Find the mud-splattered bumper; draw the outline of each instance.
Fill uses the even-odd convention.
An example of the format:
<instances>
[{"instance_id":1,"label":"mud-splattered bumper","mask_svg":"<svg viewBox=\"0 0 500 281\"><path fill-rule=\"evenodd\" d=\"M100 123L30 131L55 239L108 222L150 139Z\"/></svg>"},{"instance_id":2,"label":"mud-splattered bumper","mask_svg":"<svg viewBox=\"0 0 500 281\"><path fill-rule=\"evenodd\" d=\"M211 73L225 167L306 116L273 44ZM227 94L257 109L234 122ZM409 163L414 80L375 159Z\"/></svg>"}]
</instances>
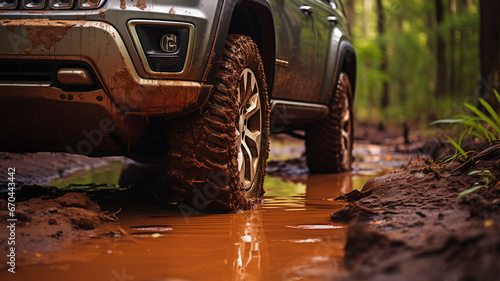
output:
<instances>
[{"instance_id":1,"label":"mud-splattered bumper","mask_svg":"<svg viewBox=\"0 0 500 281\"><path fill-rule=\"evenodd\" d=\"M153 79L143 79L138 75L120 34L113 26L103 22L62 20L32 19L28 20L0 20L0 38L5 38L0 47L0 61L19 61L23 62L46 61L72 62L83 63L89 67L95 80L94 88L60 87L58 81L38 83L32 79L24 81L21 74L15 81L0 81L0 107L3 123L0 130L2 150L15 150L20 147L36 151L44 150L61 151L61 145L77 145L89 137L81 131L92 132L96 129L105 132L108 128L101 127L113 127L113 134L106 133L99 145L99 150L118 151L122 149L119 143L129 146L144 132L147 126L147 118L153 116L163 116L167 118L174 118L193 111L205 103L211 93L211 86L196 82ZM57 75L49 75L54 80L58 80ZM118 141L109 137L113 135L117 135ZM104 120L111 120L113 124L108 124Z\"/></svg>"},{"instance_id":2,"label":"mud-splattered bumper","mask_svg":"<svg viewBox=\"0 0 500 281\"><path fill-rule=\"evenodd\" d=\"M197 82L143 79L136 72L132 62L119 33L110 25L102 22L84 21L68 21L40 19L31 19L29 20L8 20L0 21L0 37L9 39L0 45L0 59L51 59L86 62L93 68L105 92L114 103L125 111L148 116L159 115L177 115L192 110L206 101L211 87ZM36 91L30 91L36 96Z\"/></svg>"}]
</instances>

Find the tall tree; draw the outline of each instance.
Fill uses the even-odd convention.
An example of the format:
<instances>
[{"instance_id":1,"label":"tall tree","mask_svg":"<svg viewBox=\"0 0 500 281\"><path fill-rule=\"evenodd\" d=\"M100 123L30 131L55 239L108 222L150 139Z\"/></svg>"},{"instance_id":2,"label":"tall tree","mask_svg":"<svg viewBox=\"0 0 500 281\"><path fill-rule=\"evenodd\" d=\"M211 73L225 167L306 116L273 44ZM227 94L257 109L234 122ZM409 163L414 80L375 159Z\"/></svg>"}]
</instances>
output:
<instances>
[{"instance_id":1,"label":"tall tree","mask_svg":"<svg viewBox=\"0 0 500 281\"><path fill-rule=\"evenodd\" d=\"M381 50L382 54L382 60L381 69L382 73L387 74L388 67L386 47L385 32L385 16L382 3L382 0L376 0L377 8L377 29L379 37L379 46ZM384 110L389 104L389 88L388 81L384 79L381 101L381 106Z\"/></svg>"},{"instance_id":2,"label":"tall tree","mask_svg":"<svg viewBox=\"0 0 500 281\"><path fill-rule=\"evenodd\" d=\"M489 99L491 104L496 106L496 110L500 112L500 106L494 101L493 88L500 90L500 19L499 15L500 9L500 0L480 0L480 57L481 77L480 92L481 96Z\"/></svg>"},{"instance_id":3,"label":"tall tree","mask_svg":"<svg viewBox=\"0 0 500 281\"><path fill-rule=\"evenodd\" d=\"M355 0L347 0L346 3L346 11L348 20L350 24L348 26L349 30L352 36L352 28L355 24Z\"/></svg>"},{"instance_id":4,"label":"tall tree","mask_svg":"<svg viewBox=\"0 0 500 281\"><path fill-rule=\"evenodd\" d=\"M372 11L372 1L374 0L363 0L363 7L362 26L362 31L364 36L366 36L368 35L369 25L369 19L371 15Z\"/></svg>"},{"instance_id":5,"label":"tall tree","mask_svg":"<svg viewBox=\"0 0 500 281\"><path fill-rule=\"evenodd\" d=\"M446 64L445 49L446 47L444 37L440 29L444 20L444 8L442 0L435 0L436 22L437 22L436 35L436 59L437 65L436 69L437 73L436 88L436 97L443 96L446 92Z\"/></svg>"},{"instance_id":6,"label":"tall tree","mask_svg":"<svg viewBox=\"0 0 500 281\"><path fill-rule=\"evenodd\" d=\"M455 47L456 37L455 32L456 34L456 28L452 24L449 31L449 70L448 85L450 93L453 94L455 93L456 75L456 67L455 54L456 52ZM457 5L456 0L449 0L449 15L452 21L456 15L457 9Z\"/></svg>"}]
</instances>

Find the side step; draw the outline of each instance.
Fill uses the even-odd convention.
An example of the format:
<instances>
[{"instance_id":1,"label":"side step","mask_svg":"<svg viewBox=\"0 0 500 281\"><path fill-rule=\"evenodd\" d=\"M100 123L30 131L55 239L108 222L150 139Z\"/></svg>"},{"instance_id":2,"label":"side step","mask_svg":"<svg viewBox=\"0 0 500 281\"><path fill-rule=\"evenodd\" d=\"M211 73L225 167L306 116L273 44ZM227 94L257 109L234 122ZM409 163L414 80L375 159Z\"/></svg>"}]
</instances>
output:
<instances>
[{"instance_id":1,"label":"side step","mask_svg":"<svg viewBox=\"0 0 500 281\"><path fill-rule=\"evenodd\" d=\"M317 104L312 103L291 101L272 99L271 102L271 131L275 133L285 131L291 127L301 127L307 124L316 122L326 118L329 112L329 109L327 105Z\"/></svg>"}]
</instances>

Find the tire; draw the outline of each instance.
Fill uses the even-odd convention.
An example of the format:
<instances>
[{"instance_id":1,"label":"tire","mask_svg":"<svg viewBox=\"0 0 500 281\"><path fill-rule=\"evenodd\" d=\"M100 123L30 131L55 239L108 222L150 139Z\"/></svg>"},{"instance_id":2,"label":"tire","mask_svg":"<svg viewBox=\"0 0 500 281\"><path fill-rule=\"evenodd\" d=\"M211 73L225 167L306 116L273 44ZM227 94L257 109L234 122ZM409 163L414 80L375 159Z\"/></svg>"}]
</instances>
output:
<instances>
[{"instance_id":1,"label":"tire","mask_svg":"<svg viewBox=\"0 0 500 281\"><path fill-rule=\"evenodd\" d=\"M251 201L263 195L263 183L269 150L269 107L264 70L258 48L249 37L241 35L229 35L226 42L223 58L220 64L211 98L203 108L196 112L173 122L168 132L169 158L169 169L168 174L176 198L181 211L198 212L225 212L249 208Z\"/></svg>"},{"instance_id":2,"label":"tire","mask_svg":"<svg viewBox=\"0 0 500 281\"><path fill-rule=\"evenodd\" d=\"M352 162L353 129L353 123L352 100L353 96L351 83L346 73L341 73L335 88L335 92L329 104L329 114L325 119L310 125L306 127L306 154L308 167L311 173L334 173L350 171Z\"/></svg>"}]
</instances>

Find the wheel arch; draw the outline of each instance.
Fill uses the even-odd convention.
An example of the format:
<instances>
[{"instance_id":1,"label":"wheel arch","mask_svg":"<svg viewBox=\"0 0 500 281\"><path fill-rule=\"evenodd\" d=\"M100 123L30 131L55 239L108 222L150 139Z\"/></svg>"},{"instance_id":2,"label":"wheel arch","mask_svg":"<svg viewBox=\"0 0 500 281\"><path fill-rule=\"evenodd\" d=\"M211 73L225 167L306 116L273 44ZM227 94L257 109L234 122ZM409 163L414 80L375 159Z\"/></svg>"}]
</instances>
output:
<instances>
[{"instance_id":1,"label":"wheel arch","mask_svg":"<svg viewBox=\"0 0 500 281\"><path fill-rule=\"evenodd\" d=\"M353 96L354 99L356 84L356 76L357 66L356 55L354 47L351 42L346 40L342 40L339 45L338 58L337 57L338 64L336 69L335 78L335 85L336 85L341 73L344 72L348 75L351 84Z\"/></svg>"},{"instance_id":2,"label":"wheel arch","mask_svg":"<svg viewBox=\"0 0 500 281\"><path fill-rule=\"evenodd\" d=\"M224 49L225 42L228 34L240 34L248 36L257 44L263 62L268 88L268 95L271 96L274 82L276 49L274 23L272 16L270 4L266 1L252 0L225 0L222 8L221 17L214 47L215 50L211 68L207 76L207 81L214 81Z\"/></svg>"}]
</instances>

